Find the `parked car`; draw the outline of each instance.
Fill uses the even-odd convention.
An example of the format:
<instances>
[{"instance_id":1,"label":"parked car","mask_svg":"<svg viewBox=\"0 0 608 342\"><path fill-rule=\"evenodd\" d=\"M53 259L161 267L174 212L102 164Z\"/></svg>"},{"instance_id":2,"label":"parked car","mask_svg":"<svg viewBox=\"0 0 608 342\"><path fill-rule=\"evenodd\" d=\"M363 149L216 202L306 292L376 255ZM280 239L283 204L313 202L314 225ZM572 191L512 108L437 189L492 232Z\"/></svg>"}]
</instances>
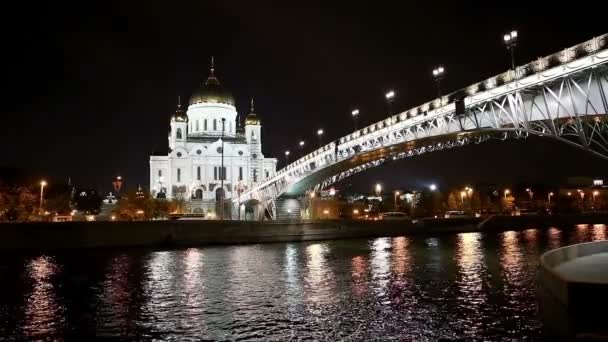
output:
<instances>
[{"instance_id":1,"label":"parked car","mask_svg":"<svg viewBox=\"0 0 608 342\"><path fill-rule=\"evenodd\" d=\"M455 218L466 217L470 217L470 215L469 215L464 211L452 210L454 211L449 211L445 212L444 217L447 218Z\"/></svg>"},{"instance_id":2,"label":"parked car","mask_svg":"<svg viewBox=\"0 0 608 342\"><path fill-rule=\"evenodd\" d=\"M408 215L406 213L400 212L384 212L386 213L382 213L381 216L383 220L405 220L409 219Z\"/></svg>"}]
</instances>

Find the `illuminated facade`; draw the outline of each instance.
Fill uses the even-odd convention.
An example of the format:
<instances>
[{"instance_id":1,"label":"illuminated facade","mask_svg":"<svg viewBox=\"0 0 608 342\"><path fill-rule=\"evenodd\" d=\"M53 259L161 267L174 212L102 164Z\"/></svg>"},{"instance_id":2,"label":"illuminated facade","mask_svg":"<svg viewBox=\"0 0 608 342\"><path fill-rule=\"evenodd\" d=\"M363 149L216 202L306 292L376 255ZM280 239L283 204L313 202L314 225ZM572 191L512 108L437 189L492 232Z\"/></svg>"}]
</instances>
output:
<instances>
[{"instance_id":1,"label":"illuminated facade","mask_svg":"<svg viewBox=\"0 0 608 342\"><path fill-rule=\"evenodd\" d=\"M213 218L218 211L222 197L227 200L238 196L244 191L260 184L275 174L277 161L275 158L265 158L262 152L261 121L254 112L252 99L251 104L251 111L246 117L244 127L240 125L234 99L228 91L223 88L215 74L212 63L209 77L203 84L190 98L188 107L185 113L179 104L170 121L169 146L169 155L150 156L150 191L155 198L183 198L186 202L185 211L191 213L203 213ZM229 206L225 206L225 217L229 216Z\"/></svg>"}]
</instances>

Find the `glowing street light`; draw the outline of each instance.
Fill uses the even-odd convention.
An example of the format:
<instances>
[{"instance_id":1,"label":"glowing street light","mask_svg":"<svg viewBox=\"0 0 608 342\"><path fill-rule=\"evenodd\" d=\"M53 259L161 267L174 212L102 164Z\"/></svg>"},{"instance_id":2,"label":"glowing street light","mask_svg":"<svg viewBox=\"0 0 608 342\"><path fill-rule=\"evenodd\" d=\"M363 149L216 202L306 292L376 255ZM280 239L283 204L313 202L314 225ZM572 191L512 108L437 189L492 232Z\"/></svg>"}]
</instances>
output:
<instances>
[{"instance_id":1,"label":"glowing street light","mask_svg":"<svg viewBox=\"0 0 608 342\"><path fill-rule=\"evenodd\" d=\"M47 184L48 183L44 180L43 179L40 183L40 198L39 209L39 213L43 212L42 211L43 204L44 188Z\"/></svg>"},{"instance_id":2,"label":"glowing street light","mask_svg":"<svg viewBox=\"0 0 608 342\"><path fill-rule=\"evenodd\" d=\"M319 141L319 147L323 146L322 145L322 137L324 133L324 130L322 128L317 130L317 134Z\"/></svg>"},{"instance_id":3,"label":"glowing street light","mask_svg":"<svg viewBox=\"0 0 608 342\"><path fill-rule=\"evenodd\" d=\"M510 194L510 190L509 189L505 189L504 192L504 198L506 199L508 194Z\"/></svg>"},{"instance_id":4,"label":"glowing street light","mask_svg":"<svg viewBox=\"0 0 608 342\"><path fill-rule=\"evenodd\" d=\"M432 70L433 77L436 83L437 87L437 94L438 98L441 98L441 87L440 83L444 76L445 69L441 66L440 66Z\"/></svg>"},{"instance_id":5,"label":"glowing street light","mask_svg":"<svg viewBox=\"0 0 608 342\"><path fill-rule=\"evenodd\" d=\"M394 200L394 206L396 210L397 207L397 201L398 197L401 193L399 191L395 191Z\"/></svg>"},{"instance_id":6,"label":"glowing street light","mask_svg":"<svg viewBox=\"0 0 608 342\"><path fill-rule=\"evenodd\" d=\"M291 151L287 150L284 152L286 159L286 163L289 164L289 160L290 152Z\"/></svg>"},{"instance_id":7,"label":"glowing street light","mask_svg":"<svg viewBox=\"0 0 608 342\"><path fill-rule=\"evenodd\" d=\"M392 89L385 94L385 97L388 103L389 109L389 115L392 115L392 105L394 100L395 94L395 93Z\"/></svg>"},{"instance_id":8,"label":"glowing street light","mask_svg":"<svg viewBox=\"0 0 608 342\"><path fill-rule=\"evenodd\" d=\"M555 194L552 192L551 191L548 195L548 203L550 206L551 201L551 197Z\"/></svg>"},{"instance_id":9,"label":"glowing street light","mask_svg":"<svg viewBox=\"0 0 608 342\"><path fill-rule=\"evenodd\" d=\"M355 132L357 129L357 121L359 114L360 113L358 109L355 109L351 111L351 115L353 119L355 128Z\"/></svg>"},{"instance_id":10,"label":"glowing street light","mask_svg":"<svg viewBox=\"0 0 608 342\"><path fill-rule=\"evenodd\" d=\"M593 201L595 204L595 201L598 194L599 196L599 191L595 190L595 192L594 190L592 194L593 196Z\"/></svg>"},{"instance_id":11,"label":"glowing street light","mask_svg":"<svg viewBox=\"0 0 608 342\"><path fill-rule=\"evenodd\" d=\"M380 196L382 189L382 188L381 184L377 183L375 186L375 192L377 196Z\"/></svg>"},{"instance_id":12,"label":"glowing street light","mask_svg":"<svg viewBox=\"0 0 608 342\"><path fill-rule=\"evenodd\" d=\"M527 188L526 191L528 194L530 198L530 200L533 200L533 194L534 194L532 190L529 188Z\"/></svg>"},{"instance_id":13,"label":"glowing street light","mask_svg":"<svg viewBox=\"0 0 608 342\"><path fill-rule=\"evenodd\" d=\"M514 51L517 44L518 36L518 32L514 30L504 35L503 38L504 41L508 50L510 50L511 56L511 69L515 71L515 62Z\"/></svg>"},{"instance_id":14,"label":"glowing street light","mask_svg":"<svg viewBox=\"0 0 608 342\"><path fill-rule=\"evenodd\" d=\"M436 191L437 189L437 188L436 184L430 184L429 187L430 191Z\"/></svg>"}]
</instances>

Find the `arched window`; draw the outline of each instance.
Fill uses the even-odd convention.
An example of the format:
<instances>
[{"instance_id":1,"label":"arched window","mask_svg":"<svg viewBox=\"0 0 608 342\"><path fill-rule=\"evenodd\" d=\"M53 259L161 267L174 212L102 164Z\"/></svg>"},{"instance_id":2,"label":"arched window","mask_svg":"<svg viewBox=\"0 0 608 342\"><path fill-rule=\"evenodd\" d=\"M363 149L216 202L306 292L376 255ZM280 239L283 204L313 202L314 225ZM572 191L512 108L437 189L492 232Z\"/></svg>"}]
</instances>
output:
<instances>
[{"instance_id":1,"label":"arched window","mask_svg":"<svg viewBox=\"0 0 608 342\"><path fill-rule=\"evenodd\" d=\"M204 119L204 123L203 121L204 125L204 130L206 131L208 129L207 126L207 119Z\"/></svg>"},{"instance_id":2,"label":"arched window","mask_svg":"<svg viewBox=\"0 0 608 342\"><path fill-rule=\"evenodd\" d=\"M196 120L196 130L198 133L199 129L199 120Z\"/></svg>"},{"instance_id":3,"label":"arched window","mask_svg":"<svg viewBox=\"0 0 608 342\"><path fill-rule=\"evenodd\" d=\"M176 134L176 139L182 139L182 132L181 128L178 128Z\"/></svg>"},{"instance_id":4,"label":"arched window","mask_svg":"<svg viewBox=\"0 0 608 342\"><path fill-rule=\"evenodd\" d=\"M213 121L213 130L216 131L217 129L217 121L215 118Z\"/></svg>"}]
</instances>

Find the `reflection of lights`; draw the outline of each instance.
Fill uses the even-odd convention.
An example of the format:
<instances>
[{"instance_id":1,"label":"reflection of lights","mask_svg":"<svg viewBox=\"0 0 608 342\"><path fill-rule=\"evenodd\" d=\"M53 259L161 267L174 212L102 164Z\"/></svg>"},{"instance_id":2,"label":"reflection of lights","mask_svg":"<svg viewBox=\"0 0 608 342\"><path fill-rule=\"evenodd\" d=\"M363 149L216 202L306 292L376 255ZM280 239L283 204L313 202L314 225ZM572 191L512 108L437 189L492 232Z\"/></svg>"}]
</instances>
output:
<instances>
[{"instance_id":1,"label":"reflection of lights","mask_svg":"<svg viewBox=\"0 0 608 342\"><path fill-rule=\"evenodd\" d=\"M374 283L375 292L378 297L385 297L387 294L387 286L390 279L390 264L389 260L390 256L389 248L391 247L390 242L390 238L379 238L374 240L371 250L371 263L372 279Z\"/></svg>"},{"instance_id":2,"label":"reflection of lights","mask_svg":"<svg viewBox=\"0 0 608 342\"><path fill-rule=\"evenodd\" d=\"M351 262L351 266L352 270L351 273L353 284L353 291L356 296L361 297L364 295L367 289L367 284L366 263L365 259L361 256L357 256L352 258Z\"/></svg>"},{"instance_id":3,"label":"reflection of lights","mask_svg":"<svg viewBox=\"0 0 608 342\"><path fill-rule=\"evenodd\" d=\"M561 232L559 229L555 228L551 228L547 230L548 243L549 249L553 249L557 248L561 246Z\"/></svg>"},{"instance_id":4,"label":"reflection of lights","mask_svg":"<svg viewBox=\"0 0 608 342\"><path fill-rule=\"evenodd\" d=\"M487 297L483 289L485 270L485 263L483 249L481 245L481 233L461 233L457 235L456 260L458 268L458 276L457 283L460 294L458 304L461 310L466 310L469 321L465 329L465 333L471 337L480 335L478 328L484 318L483 309L487 301Z\"/></svg>"},{"instance_id":5,"label":"reflection of lights","mask_svg":"<svg viewBox=\"0 0 608 342\"><path fill-rule=\"evenodd\" d=\"M52 257L42 256L30 261L27 267L29 276L32 280L32 291L28 294L25 309L25 320L23 329L25 334L30 337L39 337L43 335L50 336L54 335L59 332L58 324L63 321L63 312L62 307L58 304L56 292L51 279L58 273L59 267Z\"/></svg>"},{"instance_id":6,"label":"reflection of lights","mask_svg":"<svg viewBox=\"0 0 608 342\"><path fill-rule=\"evenodd\" d=\"M593 241L604 240L606 240L606 225L602 224L594 224L592 228L592 237Z\"/></svg>"},{"instance_id":7,"label":"reflection of lights","mask_svg":"<svg viewBox=\"0 0 608 342\"><path fill-rule=\"evenodd\" d=\"M329 251L327 244L319 243L310 245L306 248L307 260L307 274L305 278L306 292L306 299L318 305L327 305L332 303L335 299L333 285L333 275L330 268L326 262L326 256Z\"/></svg>"},{"instance_id":8,"label":"reflection of lights","mask_svg":"<svg viewBox=\"0 0 608 342\"><path fill-rule=\"evenodd\" d=\"M393 239L393 265L394 271L398 276L402 277L409 272L410 268L410 264L409 245L409 240L405 237L398 237Z\"/></svg>"}]
</instances>

